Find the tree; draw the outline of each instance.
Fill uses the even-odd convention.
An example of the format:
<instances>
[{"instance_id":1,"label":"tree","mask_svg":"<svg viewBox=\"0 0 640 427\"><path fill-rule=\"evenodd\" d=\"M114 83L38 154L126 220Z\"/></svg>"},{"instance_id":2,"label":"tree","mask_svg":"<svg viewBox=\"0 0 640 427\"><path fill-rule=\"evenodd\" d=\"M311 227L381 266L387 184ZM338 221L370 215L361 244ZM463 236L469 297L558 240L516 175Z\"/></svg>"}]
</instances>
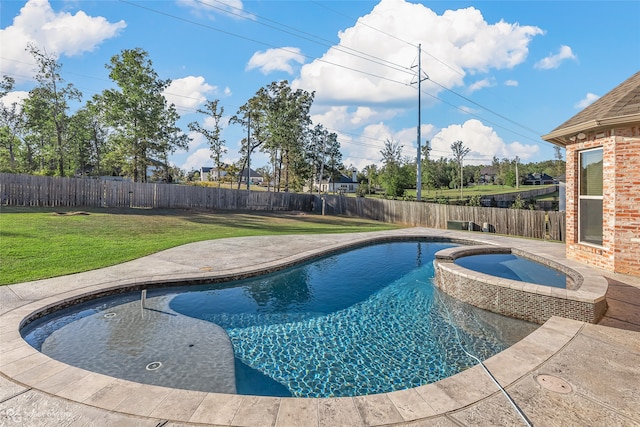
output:
<instances>
[{"instance_id":1,"label":"tree","mask_svg":"<svg viewBox=\"0 0 640 427\"><path fill-rule=\"evenodd\" d=\"M310 187L312 191L316 182L318 185L318 192L319 194L324 172L324 168L327 158L327 141L329 133L323 126L322 124L318 124L309 131L308 142L306 146L307 152L307 157L311 164L312 175Z\"/></svg>"},{"instance_id":2,"label":"tree","mask_svg":"<svg viewBox=\"0 0 640 427\"><path fill-rule=\"evenodd\" d=\"M33 132L39 134L43 146L42 154L48 154L49 158L54 164L59 176L65 176L65 157L68 151L66 136L67 127L69 123L68 108L68 102L74 100L79 101L81 97L81 92L74 88L73 84L66 84L60 73L61 67L54 56L44 51L39 50L35 45L29 43L27 50L36 60L37 69L35 77L38 85L29 92L29 98L25 101L28 105L25 109L28 119L28 124ZM42 162L43 166L48 166L48 162Z\"/></svg>"},{"instance_id":3,"label":"tree","mask_svg":"<svg viewBox=\"0 0 640 427\"><path fill-rule=\"evenodd\" d=\"M325 154L323 175L329 175L329 179L335 183L340 176L340 172L339 168L342 163L342 154L340 150L340 145L337 139L337 134L333 133L328 133L325 143Z\"/></svg>"},{"instance_id":4,"label":"tree","mask_svg":"<svg viewBox=\"0 0 640 427\"><path fill-rule=\"evenodd\" d=\"M517 194L517 195L514 201L511 206L512 209L524 209L528 206L527 205L525 200L521 198L520 194Z\"/></svg>"},{"instance_id":5,"label":"tree","mask_svg":"<svg viewBox=\"0 0 640 427\"><path fill-rule=\"evenodd\" d=\"M309 113L315 94L299 89L293 91L286 80L278 82L273 82L266 89L266 98L268 99L266 120L269 138L265 145L268 150L279 154L279 163L276 169L278 178L284 172L284 191L288 191L291 178L296 175L300 175L307 164L304 160L305 151L303 146L305 130L311 123ZM278 179L278 189L280 189L280 179Z\"/></svg>"},{"instance_id":6,"label":"tree","mask_svg":"<svg viewBox=\"0 0 640 427\"><path fill-rule=\"evenodd\" d=\"M87 102L85 106L88 118L87 123L89 127L90 137L92 146L94 173L95 176L102 176L104 171L103 167L102 160L106 153L109 149L108 142L109 131L105 123L104 107L101 103L100 97L96 95L93 99Z\"/></svg>"},{"instance_id":7,"label":"tree","mask_svg":"<svg viewBox=\"0 0 640 427\"><path fill-rule=\"evenodd\" d=\"M93 151L94 144L92 142L93 137L92 132L92 118L91 114L87 108L80 108L74 115L70 117L68 133L69 150L68 155L73 165L74 173L79 176L89 175L92 171L94 162L99 163L96 160L96 155Z\"/></svg>"},{"instance_id":8,"label":"tree","mask_svg":"<svg viewBox=\"0 0 640 427\"><path fill-rule=\"evenodd\" d=\"M123 50L120 55L114 55L106 66L110 72L109 76L117 84L118 88L105 90L102 94L102 101L105 106L105 119L113 129L112 141L117 145L118 159L122 164L123 173L132 177L135 182L146 182L148 169L152 164L161 167L165 170L165 175L169 174L169 166L166 160L169 154L180 148L186 148L189 138L182 133L176 124L179 117L173 104L169 105L161 92L170 84L170 80L161 80L156 73L146 51L137 48L130 50Z\"/></svg>"},{"instance_id":9,"label":"tree","mask_svg":"<svg viewBox=\"0 0 640 427\"><path fill-rule=\"evenodd\" d=\"M430 158L431 151L432 149L430 141L427 140L422 148L422 182L423 186L426 186L428 192L433 186L435 189L435 183L434 172L432 166L432 162Z\"/></svg>"},{"instance_id":10,"label":"tree","mask_svg":"<svg viewBox=\"0 0 640 427\"><path fill-rule=\"evenodd\" d=\"M267 183L267 191L270 191L271 186L271 182L273 179L273 171L270 165L267 164L267 165L257 168L256 171L263 179L263 181Z\"/></svg>"},{"instance_id":11,"label":"tree","mask_svg":"<svg viewBox=\"0 0 640 427\"><path fill-rule=\"evenodd\" d=\"M458 140L451 144L451 148L453 153L453 156L459 168L460 179L459 183L460 185L460 197L462 200L463 194L463 161L466 156L470 151L470 148L464 146L464 142Z\"/></svg>"},{"instance_id":12,"label":"tree","mask_svg":"<svg viewBox=\"0 0 640 427\"><path fill-rule=\"evenodd\" d=\"M232 183L237 179L241 170L237 164L231 164L229 165L224 165L223 167L223 171L225 171L225 175L222 179L223 181L231 184Z\"/></svg>"},{"instance_id":13,"label":"tree","mask_svg":"<svg viewBox=\"0 0 640 427\"><path fill-rule=\"evenodd\" d=\"M377 165L375 164L371 164L369 165L368 165L364 168L365 176L367 180L367 186L368 194L371 194L372 186L377 181L378 173Z\"/></svg>"},{"instance_id":14,"label":"tree","mask_svg":"<svg viewBox=\"0 0 640 427\"><path fill-rule=\"evenodd\" d=\"M264 145L269 139L269 132L267 119L269 112L269 95L265 88L260 88L257 93L242 106L238 110L235 115L230 118L229 123L239 123L246 131L247 137L242 139L240 151L241 157L240 162L241 170L244 169L250 170L250 158L254 150ZM277 155L277 151L271 153L272 161L275 169ZM242 177L238 176L238 188L240 188ZM249 188L249 180L247 180L247 188Z\"/></svg>"},{"instance_id":15,"label":"tree","mask_svg":"<svg viewBox=\"0 0 640 427\"><path fill-rule=\"evenodd\" d=\"M402 167L402 152L403 146L392 140L387 139L383 148L380 152L382 155L383 168L380 176L382 185L387 196L392 197L398 197L403 195L407 186L406 177Z\"/></svg>"},{"instance_id":16,"label":"tree","mask_svg":"<svg viewBox=\"0 0 640 427\"><path fill-rule=\"evenodd\" d=\"M25 122L23 110L16 102L12 102L11 105L7 105L1 100L13 89L16 81L10 76L3 76L0 86L0 148L6 150L6 156L0 157L0 170L12 172L17 172L16 157L16 153L21 142L20 136Z\"/></svg>"},{"instance_id":17,"label":"tree","mask_svg":"<svg viewBox=\"0 0 640 427\"><path fill-rule=\"evenodd\" d=\"M220 139L221 129L222 131L220 122L224 112L224 107L222 106L218 109L218 99L213 101L207 101L205 104L204 109L198 109L197 112L198 112L212 118L213 122L210 130L202 126L197 122L192 122L187 125L191 131L199 133L204 136L207 141L216 170L217 175L216 180L219 188L221 184L220 179L220 174L223 163L222 164L221 156L227 151L224 145L225 141Z\"/></svg>"},{"instance_id":18,"label":"tree","mask_svg":"<svg viewBox=\"0 0 640 427\"><path fill-rule=\"evenodd\" d=\"M556 165L554 177L555 176L557 177L563 174L565 170L565 163L561 160L563 160L563 156L561 147L556 145L555 147L554 145L554 157L556 161Z\"/></svg>"}]
</instances>

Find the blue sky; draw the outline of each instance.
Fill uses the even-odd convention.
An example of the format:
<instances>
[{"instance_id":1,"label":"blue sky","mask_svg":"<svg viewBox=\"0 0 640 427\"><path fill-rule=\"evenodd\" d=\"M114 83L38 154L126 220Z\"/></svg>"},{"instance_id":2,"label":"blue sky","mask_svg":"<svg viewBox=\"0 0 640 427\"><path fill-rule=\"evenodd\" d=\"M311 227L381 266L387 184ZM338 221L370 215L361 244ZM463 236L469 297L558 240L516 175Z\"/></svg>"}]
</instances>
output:
<instances>
[{"instance_id":1,"label":"blue sky","mask_svg":"<svg viewBox=\"0 0 640 427\"><path fill-rule=\"evenodd\" d=\"M417 45L421 43L423 76L421 103L422 140L432 141L432 158L449 157L451 143L460 139L472 150L465 163L489 164L493 156L535 161L554 158L554 147L540 138L640 69L640 2L636 1L328 1L216 0L110 1L4 1L0 2L0 74L16 78L16 90L1 101L8 103L18 100L33 86L34 60L23 50L29 41L58 56L65 79L82 91L85 100L113 85L104 64L124 49L145 48L160 78L173 80L165 96L178 107L184 131L188 122L204 120L196 111L207 100L219 99L228 117L234 114L258 89L274 81L288 79L294 87L315 92L312 120L339 135L344 163L360 169L369 164L380 163L380 151L388 138L401 143L407 156L415 156L418 115L418 93L416 84ZM188 150L174 153L170 161L188 171L212 164L205 142L194 134ZM238 125L230 125L222 132L228 150L224 161L237 161L239 142L245 134ZM253 166L267 164L265 156L255 155Z\"/></svg>"}]
</instances>

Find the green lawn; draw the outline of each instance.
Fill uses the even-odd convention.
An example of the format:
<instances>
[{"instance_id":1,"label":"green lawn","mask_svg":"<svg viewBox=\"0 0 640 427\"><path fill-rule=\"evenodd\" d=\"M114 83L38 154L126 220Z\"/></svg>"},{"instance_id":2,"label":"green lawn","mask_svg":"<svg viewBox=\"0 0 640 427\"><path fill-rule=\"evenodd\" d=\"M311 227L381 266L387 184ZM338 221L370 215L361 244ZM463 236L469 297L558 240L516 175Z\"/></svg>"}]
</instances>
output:
<instances>
[{"instance_id":1,"label":"green lawn","mask_svg":"<svg viewBox=\"0 0 640 427\"><path fill-rule=\"evenodd\" d=\"M287 234L338 233L373 231L400 228L396 225L354 218L307 214L209 211L123 209L93 209L78 211L61 208L52 209L30 208L9 208L3 207L0 216L0 285L16 283L47 278L105 267L134 259L183 244L198 241L230 237Z\"/></svg>"},{"instance_id":2,"label":"green lawn","mask_svg":"<svg viewBox=\"0 0 640 427\"><path fill-rule=\"evenodd\" d=\"M522 185L518 188L501 185L482 185L463 187L463 198L469 197L473 195L488 196L502 194L514 193L545 188L549 187L554 185L536 186L526 186ZM460 199L460 189L446 189L444 190L423 190L421 195L423 200L434 199L438 197L446 197L450 199ZM416 193L415 189L406 190L406 195L415 197Z\"/></svg>"}]
</instances>

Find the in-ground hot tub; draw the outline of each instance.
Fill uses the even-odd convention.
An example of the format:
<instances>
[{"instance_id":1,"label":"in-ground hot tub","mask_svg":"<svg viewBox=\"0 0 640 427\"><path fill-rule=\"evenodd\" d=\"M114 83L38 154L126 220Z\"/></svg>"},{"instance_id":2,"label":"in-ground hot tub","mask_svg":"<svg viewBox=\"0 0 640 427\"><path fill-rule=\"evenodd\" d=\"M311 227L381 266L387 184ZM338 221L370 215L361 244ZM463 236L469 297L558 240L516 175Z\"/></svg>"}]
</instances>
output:
<instances>
[{"instance_id":1,"label":"in-ground hot tub","mask_svg":"<svg viewBox=\"0 0 640 427\"><path fill-rule=\"evenodd\" d=\"M606 312L606 285L589 283L585 285L583 277L578 271L563 264L513 248L496 246L466 246L442 250L436 253L434 264L435 270L435 284L444 292L458 299L478 307L497 313L541 324L553 316L558 316L596 324ZM465 257L476 257L480 255L515 255L513 260L518 261L517 267L509 266L504 263L504 259L496 258L495 264L491 265L491 256L484 257L471 262L461 261ZM545 274L550 276L556 271L559 278L553 283L538 279ZM466 267L474 267L478 272ZM531 268L528 272L527 262Z\"/></svg>"}]
</instances>

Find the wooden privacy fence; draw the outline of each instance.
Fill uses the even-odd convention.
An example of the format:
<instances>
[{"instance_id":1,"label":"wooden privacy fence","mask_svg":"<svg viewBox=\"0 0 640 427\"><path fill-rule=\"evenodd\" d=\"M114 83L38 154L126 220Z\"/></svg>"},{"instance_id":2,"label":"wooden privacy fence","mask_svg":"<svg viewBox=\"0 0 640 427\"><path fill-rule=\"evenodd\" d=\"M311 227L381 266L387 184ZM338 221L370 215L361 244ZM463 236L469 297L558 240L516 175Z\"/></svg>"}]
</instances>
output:
<instances>
[{"instance_id":1,"label":"wooden privacy fence","mask_svg":"<svg viewBox=\"0 0 640 427\"><path fill-rule=\"evenodd\" d=\"M565 212L475 207L328 195L321 196L308 194L222 189L207 187L74 178L60 178L28 175L0 174L0 200L3 206L75 207L141 208L165 208L238 210L291 211L321 212L323 203L327 214L352 216L387 222L442 229L449 228L454 221L466 229L471 221L474 231L481 231L486 222L487 230L500 234L561 241L565 239Z\"/></svg>"},{"instance_id":2,"label":"wooden privacy fence","mask_svg":"<svg viewBox=\"0 0 640 427\"><path fill-rule=\"evenodd\" d=\"M9 206L74 207L145 208L198 208L232 210L294 210L311 211L314 196L306 194L236 190L207 187L168 184L140 183L82 178L61 178L41 176L6 174L0 174L0 196L2 205Z\"/></svg>"},{"instance_id":3,"label":"wooden privacy fence","mask_svg":"<svg viewBox=\"0 0 640 427\"><path fill-rule=\"evenodd\" d=\"M458 222L460 226L456 229L467 229L470 221L474 231L481 231L486 223L488 231L500 234L550 240L565 241L565 213L556 211L543 211L461 206L438 204L363 198L354 198L328 195L324 197L326 214L340 214L387 222L442 229L450 228L452 222ZM315 205L321 205L320 201Z\"/></svg>"}]
</instances>

